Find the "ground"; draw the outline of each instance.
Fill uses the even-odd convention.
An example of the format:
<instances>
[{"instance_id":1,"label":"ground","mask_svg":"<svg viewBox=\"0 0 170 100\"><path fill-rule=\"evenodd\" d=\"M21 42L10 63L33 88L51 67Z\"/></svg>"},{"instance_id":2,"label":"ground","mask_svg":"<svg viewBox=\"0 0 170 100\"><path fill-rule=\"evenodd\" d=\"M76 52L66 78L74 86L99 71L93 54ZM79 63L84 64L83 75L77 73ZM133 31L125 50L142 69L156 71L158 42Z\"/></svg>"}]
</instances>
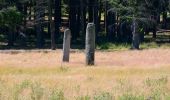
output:
<instances>
[{"instance_id":1,"label":"ground","mask_svg":"<svg viewBox=\"0 0 170 100\"><path fill-rule=\"evenodd\" d=\"M89 67L85 65L85 56L84 51L76 50L71 51L70 63L62 63L62 51L60 50L53 51L47 50L37 50L29 51L19 50L15 51L15 50L9 51L11 50L0 51L0 99L7 100L116 100L166 100L170 100L170 49L147 49L145 50L134 51L132 50L110 51L97 51L95 60L96 60L95 66L89 66Z\"/></svg>"},{"instance_id":2,"label":"ground","mask_svg":"<svg viewBox=\"0 0 170 100\"><path fill-rule=\"evenodd\" d=\"M0 66L22 67L56 67L66 66L69 67L85 67L85 55L83 51L76 50L72 50L71 52L70 63L62 63L62 51L60 50L53 51L47 50L32 50L34 51L15 50L10 51L5 50L7 51L0 51ZM128 66L139 67L139 66L147 68L148 67L153 67L166 66L170 65L170 49L148 49L146 50L132 51L128 50L116 51L111 52L103 51L98 51L97 50L95 59L96 61L96 67L126 67Z\"/></svg>"}]
</instances>

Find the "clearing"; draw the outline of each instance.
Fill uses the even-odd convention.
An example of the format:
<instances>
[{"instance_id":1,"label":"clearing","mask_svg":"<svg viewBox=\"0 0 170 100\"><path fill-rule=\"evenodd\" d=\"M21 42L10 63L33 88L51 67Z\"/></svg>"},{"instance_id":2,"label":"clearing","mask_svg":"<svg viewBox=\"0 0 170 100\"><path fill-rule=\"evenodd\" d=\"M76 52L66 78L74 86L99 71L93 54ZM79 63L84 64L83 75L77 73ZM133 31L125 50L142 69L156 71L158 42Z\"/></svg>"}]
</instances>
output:
<instances>
[{"instance_id":1,"label":"clearing","mask_svg":"<svg viewBox=\"0 0 170 100\"><path fill-rule=\"evenodd\" d=\"M93 67L85 67L85 55L83 51L79 51L74 50L71 52L70 63L61 63L62 54L62 50L50 51L46 50L20 51L0 51L0 99L7 100L116 100L157 100L170 100L170 49L147 49L149 50L131 51L111 51L113 52L97 51L96 54L96 65Z\"/></svg>"}]
</instances>

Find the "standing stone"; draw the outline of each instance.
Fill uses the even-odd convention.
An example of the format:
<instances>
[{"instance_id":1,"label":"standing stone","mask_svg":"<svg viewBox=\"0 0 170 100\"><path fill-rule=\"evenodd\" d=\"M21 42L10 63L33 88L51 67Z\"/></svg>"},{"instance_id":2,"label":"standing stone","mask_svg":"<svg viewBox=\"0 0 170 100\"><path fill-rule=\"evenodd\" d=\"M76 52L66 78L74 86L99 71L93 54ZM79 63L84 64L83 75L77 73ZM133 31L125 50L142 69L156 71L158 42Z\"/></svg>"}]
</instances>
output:
<instances>
[{"instance_id":1,"label":"standing stone","mask_svg":"<svg viewBox=\"0 0 170 100\"><path fill-rule=\"evenodd\" d=\"M133 33L132 44L132 49L139 49L140 41L140 34L138 30L138 25L136 21L136 19L134 19L133 22L132 28L133 30L132 35Z\"/></svg>"},{"instance_id":2,"label":"standing stone","mask_svg":"<svg viewBox=\"0 0 170 100\"><path fill-rule=\"evenodd\" d=\"M70 29L66 29L64 32L63 46L63 62L69 62L70 50L70 45L71 37L71 33Z\"/></svg>"},{"instance_id":3,"label":"standing stone","mask_svg":"<svg viewBox=\"0 0 170 100\"><path fill-rule=\"evenodd\" d=\"M95 24L91 23L88 23L86 31L86 65L94 65L95 64L94 59L95 61Z\"/></svg>"}]
</instances>

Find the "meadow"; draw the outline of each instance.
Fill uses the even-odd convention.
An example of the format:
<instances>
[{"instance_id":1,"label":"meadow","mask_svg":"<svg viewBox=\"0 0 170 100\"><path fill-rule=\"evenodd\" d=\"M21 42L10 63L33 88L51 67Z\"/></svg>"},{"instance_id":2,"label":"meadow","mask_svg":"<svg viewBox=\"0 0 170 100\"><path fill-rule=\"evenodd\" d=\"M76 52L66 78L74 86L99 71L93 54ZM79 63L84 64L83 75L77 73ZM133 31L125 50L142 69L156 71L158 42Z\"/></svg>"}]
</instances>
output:
<instances>
[{"instance_id":1,"label":"meadow","mask_svg":"<svg viewBox=\"0 0 170 100\"><path fill-rule=\"evenodd\" d=\"M170 57L170 49L148 49L150 50L131 51L127 50L121 51L114 51L110 52L102 51L96 51L96 66L86 66L85 61L84 52L77 50L72 50L71 52L70 63L62 63L61 60L62 55L62 51L58 50L54 51L43 50L23 51L16 50L10 51L2 51L0 54L0 100L170 100Z\"/></svg>"}]
</instances>

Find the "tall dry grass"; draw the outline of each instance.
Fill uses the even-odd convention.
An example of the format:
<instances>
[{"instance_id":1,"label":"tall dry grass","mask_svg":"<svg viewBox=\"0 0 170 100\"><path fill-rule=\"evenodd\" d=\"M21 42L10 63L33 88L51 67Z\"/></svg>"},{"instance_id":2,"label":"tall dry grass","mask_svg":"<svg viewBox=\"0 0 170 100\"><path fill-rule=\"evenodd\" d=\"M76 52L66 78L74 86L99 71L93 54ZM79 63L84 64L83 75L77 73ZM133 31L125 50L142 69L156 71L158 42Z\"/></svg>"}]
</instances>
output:
<instances>
[{"instance_id":1,"label":"tall dry grass","mask_svg":"<svg viewBox=\"0 0 170 100\"><path fill-rule=\"evenodd\" d=\"M96 65L91 67L85 66L84 62L85 58L83 52L71 52L71 59L70 63L61 63L61 51L48 52L44 52L10 53L0 53L0 100L169 100L170 98L170 50L168 49L150 49L152 50L134 51L96 52Z\"/></svg>"}]
</instances>

